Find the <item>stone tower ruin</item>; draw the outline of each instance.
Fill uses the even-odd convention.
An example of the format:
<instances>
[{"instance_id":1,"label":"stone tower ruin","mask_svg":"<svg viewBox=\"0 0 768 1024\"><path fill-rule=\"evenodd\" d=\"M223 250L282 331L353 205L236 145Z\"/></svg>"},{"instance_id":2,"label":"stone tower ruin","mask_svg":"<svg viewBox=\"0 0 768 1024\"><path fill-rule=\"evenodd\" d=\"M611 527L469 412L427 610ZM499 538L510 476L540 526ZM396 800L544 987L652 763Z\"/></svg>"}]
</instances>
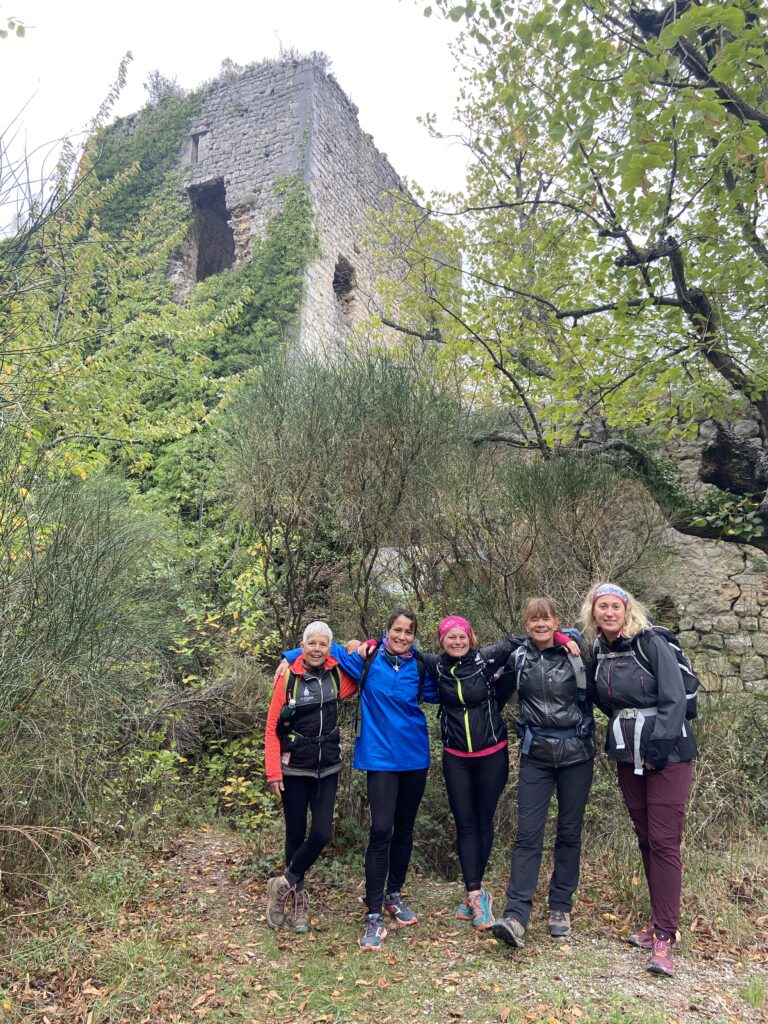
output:
<instances>
[{"instance_id":1,"label":"stone tower ruin","mask_svg":"<svg viewBox=\"0 0 768 1024\"><path fill-rule=\"evenodd\" d=\"M210 87L196 123L192 125L184 160L190 166L189 195L195 222L192 245L181 276L188 284L224 270L249 257L253 237L263 235L270 217L279 209L280 199L274 187L281 176L300 175L308 184L320 238L321 255L308 267L305 298L297 341L304 347L315 349L342 341L356 322L368 317L375 303L376 277L373 251L365 244L372 211L383 210L391 201L391 191L403 191L403 184L387 159L360 128L356 108L317 58L262 63L236 75L225 75Z\"/></svg>"}]
</instances>

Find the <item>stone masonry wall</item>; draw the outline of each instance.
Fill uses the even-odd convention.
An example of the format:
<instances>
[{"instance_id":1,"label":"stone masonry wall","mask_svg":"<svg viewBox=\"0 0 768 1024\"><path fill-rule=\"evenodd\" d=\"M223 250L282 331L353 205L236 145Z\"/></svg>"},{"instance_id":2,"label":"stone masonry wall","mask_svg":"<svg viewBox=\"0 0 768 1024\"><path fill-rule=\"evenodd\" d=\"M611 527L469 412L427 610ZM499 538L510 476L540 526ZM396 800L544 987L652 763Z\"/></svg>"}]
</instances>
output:
<instances>
[{"instance_id":1,"label":"stone masonry wall","mask_svg":"<svg viewBox=\"0 0 768 1024\"><path fill-rule=\"evenodd\" d=\"M675 610L681 641L707 686L768 690L768 556L751 546L693 538L669 530L665 539L670 555L661 579L651 588L650 597L654 602ZM704 420L696 440L672 442L666 446L667 453L672 457L685 487L692 495L701 496L711 485L701 483L697 476L701 449L715 434L714 424ZM757 419L746 417L731 424L733 432L761 449L765 446Z\"/></svg>"},{"instance_id":2,"label":"stone masonry wall","mask_svg":"<svg viewBox=\"0 0 768 1024\"><path fill-rule=\"evenodd\" d=\"M679 637L707 688L723 686L731 690L740 688L768 690L768 580L766 558L763 553L749 546L687 537L669 530L665 538L670 554L661 578L651 589L648 596L655 604L674 609Z\"/></svg>"},{"instance_id":3,"label":"stone masonry wall","mask_svg":"<svg viewBox=\"0 0 768 1024\"><path fill-rule=\"evenodd\" d=\"M368 240L372 211L381 210L388 204L387 192L403 188L400 179L385 156L377 150L370 135L361 132L357 116L357 110L334 80L315 67L314 74L313 111L307 177L317 217L323 255L309 267L301 336L305 344L314 349L337 343L347 337L353 324L369 317L376 307L376 268L372 249ZM334 293L334 274L340 260L351 267L353 284L346 296Z\"/></svg>"},{"instance_id":4,"label":"stone masonry wall","mask_svg":"<svg viewBox=\"0 0 768 1024\"><path fill-rule=\"evenodd\" d=\"M191 128L186 160L191 166L190 184L195 187L220 178L224 183L227 207L230 212L245 207L251 210L249 235L263 234L269 219L279 209L279 198L275 193L275 184L279 177L303 172L311 108L312 68L303 63L288 62L281 64L265 63L247 70L238 76L226 77L214 83L207 96L199 119ZM248 246L241 234L238 259L247 256Z\"/></svg>"}]
</instances>

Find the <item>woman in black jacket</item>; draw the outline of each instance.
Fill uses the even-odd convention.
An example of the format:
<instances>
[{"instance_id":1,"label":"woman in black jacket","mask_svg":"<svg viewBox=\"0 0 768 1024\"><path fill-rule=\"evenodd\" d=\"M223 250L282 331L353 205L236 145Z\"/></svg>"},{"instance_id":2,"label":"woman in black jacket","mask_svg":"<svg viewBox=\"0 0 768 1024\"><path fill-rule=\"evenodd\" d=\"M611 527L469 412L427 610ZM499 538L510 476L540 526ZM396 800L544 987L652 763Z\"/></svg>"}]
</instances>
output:
<instances>
[{"instance_id":1,"label":"woman in black jacket","mask_svg":"<svg viewBox=\"0 0 768 1024\"><path fill-rule=\"evenodd\" d=\"M508 638L495 645L478 649L476 637L469 622L460 616L448 616L438 625L438 639L443 652L440 656L420 653L428 672L438 685L444 774L449 803L456 825L456 844L466 892L456 911L458 919L469 920L479 930L493 926L492 897L482 884L494 837L493 818L508 776L509 764L507 728L499 712L515 689L514 672L506 670L512 654L525 640ZM570 638L560 633L562 643L568 643Z\"/></svg>"},{"instance_id":2,"label":"woman in black jacket","mask_svg":"<svg viewBox=\"0 0 768 1024\"><path fill-rule=\"evenodd\" d=\"M529 637L515 656L514 682L517 687L520 711L516 729L521 739L521 756L518 789L518 821L504 916L493 925L493 936L508 945L523 948L541 863L545 827L552 793L557 792L558 812L553 871L549 888L549 929L552 937L569 937L572 897L578 883L584 811L592 781L594 751L592 710L586 694L586 677L581 657L561 647L557 611L550 597L539 597L528 600L523 610L523 625Z\"/></svg>"},{"instance_id":3,"label":"woman in black jacket","mask_svg":"<svg viewBox=\"0 0 768 1024\"><path fill-rule=\"evenodd\" d=\"M618 782L636 832L650 894L652 921L628 938L632 945L652 951L648 969L653 973L672 976L674 969L671 951L679 925L682 867L680 850L686 805L692 782L692 762L697 754L696 740L686 719L687 697L679 662L666 640L653 631L648 613L628 592L613 583L595 585L587 595L581 615L588 634L596 636L590 674L593 701L610 719L606 735L606 752L617 764Z\"/></svg>"}]
</instances>

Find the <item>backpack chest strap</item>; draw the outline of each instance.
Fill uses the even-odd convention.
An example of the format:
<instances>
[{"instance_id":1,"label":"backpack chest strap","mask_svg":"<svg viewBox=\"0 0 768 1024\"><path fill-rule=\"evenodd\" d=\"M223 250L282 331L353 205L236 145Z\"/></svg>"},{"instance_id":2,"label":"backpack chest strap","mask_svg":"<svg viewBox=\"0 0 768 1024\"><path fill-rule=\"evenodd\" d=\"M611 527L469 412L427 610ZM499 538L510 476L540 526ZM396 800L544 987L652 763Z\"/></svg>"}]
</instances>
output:
<instances>
[{"instance_id":1,"label":"backpack chest strap","mask_svg":"<svg viewBox=\"0 0 768 1024\"><path fill-rule=\"evenodd\" d=\"M621 725L621 720L635 719L633 743L633 752L634 774L643 775L644 771L640 750L640 745L643 727L646 718L655 717L659 712L658 707L640 708L631 707L617 710L612 715L612 730L615 741L616 749L623 750L627 748L624 739L624 735Z\"/></svg>"}]
</instances>

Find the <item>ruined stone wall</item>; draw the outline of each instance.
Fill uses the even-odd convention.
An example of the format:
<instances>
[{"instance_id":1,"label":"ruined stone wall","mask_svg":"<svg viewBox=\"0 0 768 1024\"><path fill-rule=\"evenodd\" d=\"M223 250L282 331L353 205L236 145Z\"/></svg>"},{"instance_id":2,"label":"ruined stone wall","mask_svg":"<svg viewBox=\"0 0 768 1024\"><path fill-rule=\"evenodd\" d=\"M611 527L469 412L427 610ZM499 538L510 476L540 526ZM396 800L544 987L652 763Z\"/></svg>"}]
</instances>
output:
<instances>
[{"instance_id":1,"label":"ruined stone wall","mask_svg":"<svg viewBox=\"0 0 768 1024\"><path fill-rule=\"evenodd\" d=\"M659 579L651 588L650 599L672 610L683 646L692 658L706 685L723 685L730 689L743 688L768 690L768 558L763 552L746 545L699 539L668 531L665 539L670 556ZM698 469L702 447L715 435L714 424L707 420L700 425L697 440L670 442L665 449L674 461L686 489L694 496L700 496L711 487L698 479ZM765 448L757 419L746 416L730 425L733 432L758 448Z\"/></svg>"},{"instance_id":2,"label":"ruined stone wall","mask_svg":"<svg viewBox=\"0 0 768 1024\"><path fill-rule=\"evenodd\" d=\"M267 62L246 70L241 75L225 76L211 86L196 124L191 126L186 162L191 165L190 183L193 188L217 179L223 180L230 217L235 212L233 227L236 235L238 261L249 255L250 236L263 234L269 218L280 208L274 185L281 176L303 173L311 115L312 64L289 61L278 64Z\"/></svg>"},{"instance_id":3,"label":"ruined stone wall","mask_svg":"<svg viewBox=\"0 0 768 1024\"><path fill-rule=\"evenodd\" d=\"M706 686L768 690L768 561L763 553L748 546L688 537L669 530L665 539L669 557L659 578L651 587L647 597L655 604L671 611L664 615L677 628L683 647L689 655Z\"/></svg>"},{"instance_id":4,"label":"ruined stone wall","mask_svg":"<svg viewBox=\"0 0 768 1024\"><path fill-rule=\"evenodd\" d=\"M321 256L309 267L301 336L305 344L314 349L343 341L355 323L368 318L376 308L376 284L377 270L370 240L372 212L388 206L388 192L402 188L400 179L385 156L376 149L371 136L361 131L355 108L334 79L315 66L309 158L306 171L320 234Z\"/></svg>"}]
</instances>

